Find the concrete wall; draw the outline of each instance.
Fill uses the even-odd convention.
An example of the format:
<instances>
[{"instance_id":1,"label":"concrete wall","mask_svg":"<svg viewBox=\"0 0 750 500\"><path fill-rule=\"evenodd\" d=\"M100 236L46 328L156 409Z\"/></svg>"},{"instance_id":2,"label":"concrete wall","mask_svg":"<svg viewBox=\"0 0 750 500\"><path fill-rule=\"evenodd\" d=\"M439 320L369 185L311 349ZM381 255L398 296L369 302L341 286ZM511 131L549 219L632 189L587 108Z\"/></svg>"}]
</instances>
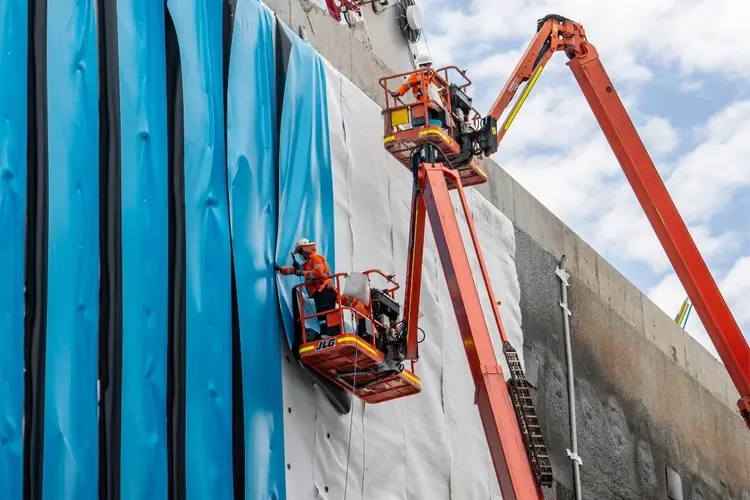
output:
<instances>
[{"instance_id":1,"label":"concrete wall","mask_svg":"<svg viewBox=\"0 0 750 500\"><path fill-rule=\"evenodd\" d=\"M654 342L646 341L645 330L623 314L616 305L621 299L611 301L589 287L576 270L571 273L568 305L572 311L572 342L577 400L576 410L579 429L579 453L583 461L583 498L610 499L666 498L666 467L670 466L680 474L686 499L750 499L750 434L736 411L723 403ZM528 372L538 375L536 402L551 455L556 483L553 491L558 499L572 498L572 467L565 448L570 448L565 357L559 278L554 274L557 259L526 233L516 229L516 262L522 294L521 305ZM670 331L668 317L657 311L665 320L658 333ZM697 365L704 360L696 349L692 357ZM613 284L623 289L624 281ZM569 259L575 260L576 254L569 254Z\"/></svg>"},{"instance_id":2,"label":"concrete wall","mask_svg":"<svg viewBox=\"0 0 750 500\"><path fill-rule=\"evenodd\" d=\"M362 8L364 18L365 28L371 43L373 52L376 56L383 60L386 65L397 73L409 71L414 68L415 58L410 46L403 36L397 24L397 10L394 6L398 0L390 0L388 8L377 14L369 5Z\"/></svg>"},{"instance_id":3,"label":"concrete wall","mask_svg":"<svg viewBox=\"0 0 750 500\"><path fill-rule=\"evenodd\" d=\"M565 450L569 447L566 385L559 283L554 271L559 255L567 254L571 286L569 290L578 401L579 442L583 465L584 497L597 499L666 498L665 466L673 467L681 476L686 499L732 498L750 500L750 436L735 408L738 396L722 365L608 263L491 160L484 161L490 181L477 189L513 221L517 231L516 262L521 283L527 371L538 382L537 403L555 470L555 488L549 497L568 499L572 489L571 466ZM351 29L335 23L326 13L308 0L266 0L282 21L298 31L302 27L314 48L381 106L384 100L377 79L393 72L376 54L388 54L388 48L407 57L407 48L373 20Z\"/></svg>"},{"instance_id":4,"label":"concrete wall","mask_svg":"<svg viewBox=\"0 0 750 500\"><path fill-rule=\"evenodd\" d=\"M390 9L378 15L374 14L370 6L363 6L365 21L350 29L346 24L340 24L330 17L329 13L310 0L265 0L266 4L274 11L279 19L309 41L321 55L379 105L384 106L384 92L377 81L384 76L410 70L412 57L408 44L397 29L395 22L395 9Z\"/></svg>"}]
</instances>

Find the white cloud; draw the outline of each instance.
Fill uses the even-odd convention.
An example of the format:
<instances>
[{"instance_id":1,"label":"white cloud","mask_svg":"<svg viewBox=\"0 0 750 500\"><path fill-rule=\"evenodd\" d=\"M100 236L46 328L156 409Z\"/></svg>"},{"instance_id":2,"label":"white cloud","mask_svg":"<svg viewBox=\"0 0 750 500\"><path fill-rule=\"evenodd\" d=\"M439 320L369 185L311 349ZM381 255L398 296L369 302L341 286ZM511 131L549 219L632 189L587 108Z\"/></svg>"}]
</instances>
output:
<instances>
[{"instance_id":1,"label":"white cloud","mask_svg":"<svg viewBox=\"0 0 750 500\"><path fill-rule=\"evenodd\" d=\"M738 190L750 184L750 105L750 101L742 101L731 105L715 115L701 131L704 140L699 146L679 160L667 183L684 218L691 222L706 222L723 211L730 203Z\"/></svg>"},{"instance_id":2,"label":"white cloud","mask_svg":"<svg viewBox=\"0 0 750 500\"><path fill-rule=\"evenodd\" d=\"M544 87L540 89L527 103L507 134L496 157L497 161L546 206L586 238L601 252L644 263L657 273L665 272L670 266L665 254L584 99L574 87ZM700 132L703 142L668 165L661 165L662 175L670 173L665 182L706 259L737 249L738 237L731 232L711 231L708 223L730 203L736 191L750 182L750 114L750 103L737 103L716 114ZM674 152L680 137L668 119L649 116L632 108L632 113L646 122L638 129L653 156ZM565 116L565 129L552 116Z\"/></svg>"},{"instance_id":3,"label":"white cloud","mask_svg":"<svg viewBox=\"0 0 750 500\"><path fill-rule=\"evenodd\" d=\"M678 141L677 133L672 126L669 120L661 117L651 117L645 125L641 129L642 138L648 150L654 155L659 155L672 152L677 145Z\"/></svg>"},{"instance_id":4,"label":"white cloud","mask_svg":"<svg viewBox=\"0 0 750 500\"><path fill-rule=\"evenodd\" d=\"M468 71L469 75L473 78L482 79L491 79L505 82L520 59L522 55L522 50L514 50L509 52L499 52L479 61L476 61L469 66Z\"/></svg>"},{"instance_id":5,"label":"white cloud","mask_svg":"<svg viewBox=\"0 0 750 500\"><path fill-rule=\"evenodd\" d=\"M744 22L750 15L750 3L733 0L633 0L626 2L609 2L604 10L599 3L586 0L540 0L532 3L521 0L505 0L500 8L495 0L470 0L468 7L452 2L432 0L424 9L426 19L431 23L430 44L439 50L441 57L453 60L466 54L471 46L478 41L485 43L520 39L527 41L534 35L536 20L552 12L564 15L583 24L586 29L588 38L598 49L607 67L619 82L630 80L642 82L650 78L651 70L646 67L645 57L675 65L685 74L716 71L744 78L750 77L750 45L745 42Z\"/></svg>"},{"instance_id":6,"label":"white cloud","mask_svg":"<svg viewBox=\"0 0 750 500\"><path fill-rule=\"evenodd\" d=\"M689 231L704 259L708 261L720 260L723 255L731 255L739 249L741 240L740 236L731 230L720 234L714 234L709 226L701 225L689 227Z\"/></svg>"},{"instance_id":7,"label":"white cloud","mask_svg":"<svg viewBox=\"0 0 750 500\"><path fill-rule=\"evenodd\" d=\"M606 190L600 189L610 177L618 173L614 158L605 141L601 138L586 142L575 148L573 154L560 153L533 156L515 155L499 163L537 198L562 219L569 223L583 222L592 217L596 217L607 203Z\"/></svg>"},{"instance_id":8,"label":"white cloud","mask_svg":"<svg viewBox=\"0 0 750 500\"><path fill-rule=\"evenodd\" d=\"M746 256L737 260L732 268L721 282L721 290L725 293L725 297L728 302L733 308L733 312L737 321L741 324L746 325L750 324L750 309L746 307L748 297L750 297L750 256Z\"/></svg>"},{"instance_id":9,"label":"white cloud","mask_svg":"<svg viewBox=\"0 0 750 500\"><path fill-rule=\"evenodd\" d=\"M697 92L704 89L704 82L701 80L696 80L690 79L692 80L686 80L681 82L679 88L683 92L689 93L693 92Z\"/></svg>"},{"instance_id":10,"label":"white cloud","mask_svg":"<svg viewBox=\"0 0 750 500\"><path fill-rule=\"evenodd\" d=\"M655 286L648 291L647 295L656 305L671 317L675 317L686 295L684 289L675 273L666 276Z\"/></svg>"}]
</instances>

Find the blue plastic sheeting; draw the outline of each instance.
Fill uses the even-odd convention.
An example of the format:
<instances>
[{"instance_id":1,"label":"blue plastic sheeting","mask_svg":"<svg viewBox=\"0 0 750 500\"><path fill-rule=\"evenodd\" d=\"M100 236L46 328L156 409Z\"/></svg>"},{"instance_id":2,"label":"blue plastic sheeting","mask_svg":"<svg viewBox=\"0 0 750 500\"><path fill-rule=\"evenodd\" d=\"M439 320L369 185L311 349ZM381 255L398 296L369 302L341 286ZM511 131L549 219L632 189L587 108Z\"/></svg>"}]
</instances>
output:
<instances>
[{"instance_id":1,"label":"blue plastic sheeting","mask_svg":"<svg viewBox=\"0 0 750 500\"><path fill-rule=\"evenodd\" d=\"M0 246L0 310L0 405L0 482L3 499L20 500L22 496L22 430L24 383L23 377L24 361L24 221L26 205L26 173L27 169L26 140L27 130L26 105L27 83L26 79L27 55L28 9L26 0L14 3L6 2L0 14L0 74L4 75L0 82L0 137Z\"/></svg>"},{"instance_id":2,"label":"blue plastic sheeting","mask_svg":"<svg viewBox=\"0 0 750 500\"><path fill-rule=\"evenodd\" d=\"M187 498L233 499L232 465L231 268L226 162L224 137L223 90L223 0L170 0L167 7L174 22L180 49L184 103L184 138L186 257L186 454L185 458Z\"/></svg>"},{"instance_id":3,"label":"blue plastic sheeting","mask_svg":"<svg viewBox=\"0 0 750 500\"><path fill-rule=\"evenodd\" d=\"M92 500L98 497L98 421L97 416L99 224L98 216L99 168L98 68L95 0L56 0L47 3L47 59L49 174L48 273L43 470L43 496L45 500L65 499Z\"/></svg>"},{"instance_id":4,"label":"blue plastic sheeting","mask_svg":"<svg viewBox=\"0 0 750 500\"><path fill-rule=\"evenodd\" d=\"M333 208L334 204L324 62L309 44L298 37L284 26L287 36L293 38L286 76L281 122L279 164L279 229L277 235L276 260L290 266L291 253L298 238L305 237L316 242L318 252L325 256L330 265L335 264ZM292 308L292 288L300 283L300 278L295 276L279 276L279 298L285 330L290 347L294 340Z\"/></svg>"},{"instance_id":5,"label":"blue plastic sheeting","mask_svg":"<svg viewBox=\"0 0 750 500\"><path fill-rule=\"evenodd\" d=\"M245 499L286 499L281 362L281 348L279 337L281 323L276 304L277 290L272 268L275 255L275 235L277 231L277 136L276 93L273 14L256 0L238 0L235 13L228 84L227 144L233 245L242 357L245 443Z\"/></svg>"},{"instance_id":6,"label":"blue plastic sheeting","mask_svg":"<svg viewBox=\"0 0 750 500\"><path fill-rule=\"evenodd\" d=\"M121 494L123 499L167 499L166 401L168 277L168 207L166 95L166 80L164 6L152 0L119 0L117 5L121 128L122 264L122 389L121 434Z\"/></svg>"}]
</instances>

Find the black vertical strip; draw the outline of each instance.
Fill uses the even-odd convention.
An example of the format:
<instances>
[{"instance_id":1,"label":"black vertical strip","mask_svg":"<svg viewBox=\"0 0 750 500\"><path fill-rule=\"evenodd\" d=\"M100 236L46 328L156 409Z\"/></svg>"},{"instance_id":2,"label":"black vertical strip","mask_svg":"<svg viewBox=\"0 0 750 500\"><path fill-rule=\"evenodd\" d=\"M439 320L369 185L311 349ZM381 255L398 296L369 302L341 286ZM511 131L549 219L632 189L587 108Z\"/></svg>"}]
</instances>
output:
<instances>
[{"instance_id":1,"label":"black vertical strip","mask_svg":"<svg viewBox=\"0 0 750 500\"><path fill-rule=\"evenodd\" d=\"M168 157L169 199L169 252L170 258L169 273L168 365L167 376L167 421L169 500L186 500L185 453L186 343L186 270L184 153L184 121L183 92L179 46L175 27L165 1L166 44Z\"/></svg>"},{"instance_id":2,"label":"black vertical strip","mask_svg":"<svg viewBox=\"0 0 750 500\"><path fill-rule=\"evenodd\" d=\"M292 41L286 32L282 22L276 16L275 29L275 44L276 96L277 104L276 108L277 112L277 138L281 137L282 114L284 99L286 81L286 77L292 45Z\"/></svg>"},{"instance_id":3,"label":"black vertical strip","mask_svg":"<svg viewBox=\"0 0 750 500\"><path fill-rule=\"evenodd\" d=\"M225 112L224 116L225 126L225 134L226 136L227 106L228 93L227 93L229 68L231 53L231 48L234 22L237 0L225 0L223 6L223 38L224 42L223 47L223 62L224 94L224 106Z\"/></svg>"},{"instance_id":4,"label":"black vertical strip","mask_svg":"<svg viewBox=\"0 0 750 500\"><path fill-rule=\"evenodd\" d=\"M48 146L46 46L47 40L47 0L29 0L29 19L27 116L28 120L27 146L28 162L26 235L25 242L25 384L24 411L23 496L25 500L40 500L42 495L45 378L45 359L47 307L48 189Z\"/></svg>"},{"instance_id":5,"label":"black vertical strip","mask_svg":"<svg viewBox=\"0 0 750 500\"><path fill-rule=\"evenodd\" d=\"M98 0L97 13L99 60L99 80L100 96L99 105L100 217L100 253L102 260L100 271L99 306L99 369L100 391L99 445L99 499L119 500L121 495L121 417L122 393L122 259L121 182L121 138L117 14L117 2Z\"/></svg>"},{"instance_id":6,"label":"black vertical strip","mask_svg":"<svg viewBox=\"0 0 750 500\"><path fill-rule=\"evenodd\" d=\"M231 231L231 204L229 199L231 187L230 170L227 168L227 205L229 213L230 227L231 287L232 335L232 445L233 463L233 492L235 498L245 498L245 446L244 407L241 344L238 305L236 276L234 260L234 240ZM225 0L223 15L223 74L224 124L225 146L228 146L227 137L228 103L228 88L234 20L236 9L236 0Z\"/></svg>"},{"instance_id":7,"label":"black vertical strip","mask_svg":"<svg viewBox=\"0 0 750 500\"><path fill-rule=\"evenodd\" d=\"M233 251L232 254L232 297L231 301L232 311L232 419L233 463L233 484L234 498L245 498L245 439L244 416L244 401L242 371L242 357L236 280Z\"/></svg>"}]
</instances>

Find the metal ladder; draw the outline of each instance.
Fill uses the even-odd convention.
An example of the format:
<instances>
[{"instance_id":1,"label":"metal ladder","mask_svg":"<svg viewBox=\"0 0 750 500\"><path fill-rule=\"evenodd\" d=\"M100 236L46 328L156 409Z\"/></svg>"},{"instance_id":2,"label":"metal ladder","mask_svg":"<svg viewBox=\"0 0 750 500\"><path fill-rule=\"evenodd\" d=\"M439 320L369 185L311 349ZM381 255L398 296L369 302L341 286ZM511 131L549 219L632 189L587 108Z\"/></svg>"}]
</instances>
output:
<instances>
[{"instance_id":1,"label":"metal ladder","mask_svg":"<svg viewBox=\"0 0 750 500\"><path fill-rule=\"evenodd\" d=\"M512 377L507 382L510 395L525 447L532 464L533 471L539 484L543 486L551 486L553 478L552 469L550 461L535 408L530 393L530 385L526 379L517 352L509 342L504 342L503 349Z\"/></svg>"}]
</instances>

